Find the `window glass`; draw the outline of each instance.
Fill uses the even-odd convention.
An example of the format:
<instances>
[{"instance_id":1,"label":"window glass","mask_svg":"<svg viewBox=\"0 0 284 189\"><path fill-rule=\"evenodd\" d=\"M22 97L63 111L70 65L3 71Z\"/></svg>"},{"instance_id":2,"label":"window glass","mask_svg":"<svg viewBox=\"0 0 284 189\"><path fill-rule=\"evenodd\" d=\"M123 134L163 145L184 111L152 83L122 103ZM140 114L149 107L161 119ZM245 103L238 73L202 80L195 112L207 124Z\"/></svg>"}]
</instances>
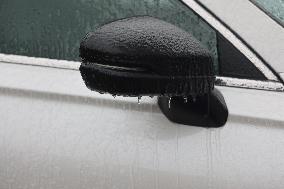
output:
<instances>
[{"instance_id":1,"label":"window glass","mask_svg":"<svg viewBox=\"0 0 284 189\"><path fill-rule=\"evenodd\" d=\"M218 50L218 54L219 60L218 58L219 66L219 75L224 76L236 78L247 79L266 80L266 78L263 74L263 73L258 70L246 57L227 40L221 35L218 32L217 36Z\"/></svg>"},{"instance_id":2,"label":"window glass","mask_svg":"<svg viewBox=\"0 0 284 189\"><path fill-rule=\"evenodd\" d=\"M79 60L78 54L79 42L86 33L93 30L101 24L122 18L139 15L148 15L160 18L178 26L193 34L205 46L211 51L216 63L217 59L216 42L215 32L206 24L201 20L190 10L181 3L176 0L31 0L27 1L19 0L0 0L0 53L15 54L56 59Z\"/></svg>"},{"instance_id":3,"label":"window glass","mask_svg":"<svg viewBox=\"0 0 284 189\"><path fill-rule=\"evenodd\" d=\"M245 78L264 79L258 74L252 76L251 71L259 72L254 66L231 45L229 48L234 50L234 61L231 61L227 48L230 43L226 43L226 39L221 40L220 35L189 8L177 0L31 0L27 1L19 0L0 0L0 53L14 54L38 57L44 57L54 59L79 60L79 53L78 51L80 42L87 32L95 30L98 26L111 21L127 17L141 15L147 15L156 17L171 23L182 28L190 33L202 43L211 53L214 60L214 66L216 74L235 77ZM232 64L236 69L232 70Z\"/></svg>"}]
</instances>

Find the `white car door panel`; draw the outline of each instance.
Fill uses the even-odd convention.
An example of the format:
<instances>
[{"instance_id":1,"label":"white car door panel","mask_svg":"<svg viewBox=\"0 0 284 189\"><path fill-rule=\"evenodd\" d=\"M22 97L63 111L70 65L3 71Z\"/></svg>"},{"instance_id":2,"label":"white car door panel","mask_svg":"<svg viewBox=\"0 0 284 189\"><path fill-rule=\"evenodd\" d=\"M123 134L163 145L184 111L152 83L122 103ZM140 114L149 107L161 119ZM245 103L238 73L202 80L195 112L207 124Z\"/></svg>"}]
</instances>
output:
<instances>
[{"instance_id":1,"label":"white car door panel","mask_svg":"<svg viewBox=\"0 0 284 189\"><path fill-rule=\"evenodd\" d=\"M114 97L89 91L85 86L78 71L26 65L10 64L1 62L0 67L0 113L1 117L0 132L0 188L46 188L51 189L64 188L203 188L281 188L284 184L284 163L283 159L284 151L284 93L279 92L223 87L218 87L224 96L230 113L228 121L224 127L212 129L181 125L172 123L160 112L155 99L143 97L139 105L136 98L130 98Z\"/></svg>"}]
</instances>

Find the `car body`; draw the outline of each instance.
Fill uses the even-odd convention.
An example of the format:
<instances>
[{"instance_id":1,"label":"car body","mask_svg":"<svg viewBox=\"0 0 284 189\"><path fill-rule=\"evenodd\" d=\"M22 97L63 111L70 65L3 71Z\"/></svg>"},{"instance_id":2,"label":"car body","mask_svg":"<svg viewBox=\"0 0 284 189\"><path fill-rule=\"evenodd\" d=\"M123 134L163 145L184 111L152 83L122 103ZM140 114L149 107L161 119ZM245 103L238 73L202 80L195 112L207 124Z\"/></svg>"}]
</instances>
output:
<instances>
[{"instance_id":1,"label":"car body","mask_svg":"<svg viewBox=\"0 0 284 189\"><path fill-rule=\"evenodd\" d=\"M87 89L78 70L81 62L31 57L16 55L0 54L0 113L1 117L0 132L0 188L45 188L49 189L66 188L193 188L282 188L284 184L284 81L284 32L282 26L249 1L203 0L183 0L182 3L190 8L201 17L237 49L264 75L266 79L237 78L217 75L216 86L224 96L229 112L229 117L225 126L218 128L205 128L172 123L159 110L156 98L142 97L140 104L135 97L118 97L114 98L110 95L96 93Z\"/></svg>"}]
</instances>

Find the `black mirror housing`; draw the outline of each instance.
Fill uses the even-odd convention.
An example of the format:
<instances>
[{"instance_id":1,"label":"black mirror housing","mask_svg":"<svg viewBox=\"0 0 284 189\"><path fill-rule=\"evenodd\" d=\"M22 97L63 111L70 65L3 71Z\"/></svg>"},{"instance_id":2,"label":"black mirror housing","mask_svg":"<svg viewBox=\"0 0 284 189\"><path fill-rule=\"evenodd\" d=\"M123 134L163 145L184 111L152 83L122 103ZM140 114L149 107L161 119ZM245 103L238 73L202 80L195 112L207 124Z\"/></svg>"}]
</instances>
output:
<instances>
[{"instance_id":1,"label":"black mirror housing","mask_svg":"<svg viewBox=\"0 0 284 189\"><path fill-rule=\"evenodd\" d=\"M100 27L94 32L89 32L80 44L80 56L82 60L80 71L83 79L86 85L89 89L103 93L109 93L113 95L132 96L160 96L159 105L162 110L169 119L176 122L181 123L183 119L179 116L178 121L172 117L177 112L163 110L165 102L170 104L171 100L176 100L182 98L186 98L210 95L214 88L215 77L213 69L213 61L209 52L193 37L185 31L167 22L152 17L144 16L118 20L104 25ZM189 124L191 121L187 119L185 124Z\"/></svg>"},{"instance_id":2,"label":"black mirror housing","mask_svg":"<svg viewBox=\"0 0 284 189\"><path fill-rule=\"evenodd\" d=\"M80 48L80 55L83 62L80 69L83 78L87 86L92 90L110 93L114 95L133 96L142 96L146 95L157 96L183 96L203 94L210 92L214 87L215 77L213 71L213 62L209 52L201 46L199 42L187 32L171 24L152 17L145 16L141 17L134 17L120 20L104 25L86 36L81 43Z\"/></svg>"}]
</instances>

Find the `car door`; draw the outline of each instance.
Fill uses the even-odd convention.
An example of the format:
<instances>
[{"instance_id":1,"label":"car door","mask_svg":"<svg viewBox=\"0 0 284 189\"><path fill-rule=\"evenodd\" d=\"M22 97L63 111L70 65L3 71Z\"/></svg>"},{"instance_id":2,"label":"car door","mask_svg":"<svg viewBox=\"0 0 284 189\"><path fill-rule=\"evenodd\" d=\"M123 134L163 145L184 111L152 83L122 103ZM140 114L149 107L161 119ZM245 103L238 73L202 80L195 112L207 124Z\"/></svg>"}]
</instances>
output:
<instances>
[{"instance_id":1,"label":"car door","mask_svg":"<svg viewBox=\"0 0 284 189\"><path fill-rule=\"evenodd\" d=\"M5 1L1 5L1 14L10 14L8 21L1 34L0 77L0 113L1 117L0 132L0 188L156 188L282 188L284 173L283 151L284 139L284 100L283 85L280 74L273 70L261 59L261 55L249 48L245 41L237 40L237 35L220 22L203 15L210 12L200 5L176 1L70 1L66 2L62 0L62 4L54 1L32 1L28 4L17 1ZM144 97L138 102L137 98L114 97L89 91L85 86L78 70L80 63L77 58L78 43L86 32L93 29L99 24L123 17L145 13L165 20L179 26L191 33L211 52L215 63L215 71L217 75L216 85L223 95L229 110L229 117L225 126L218 128L206 128L172 123L163 114L157 106L156 98ZM22 19L26 16L29 23L21 27ZM18 7L21 11L7 11L13 6Z\"/></svg>"}]
</instances>

